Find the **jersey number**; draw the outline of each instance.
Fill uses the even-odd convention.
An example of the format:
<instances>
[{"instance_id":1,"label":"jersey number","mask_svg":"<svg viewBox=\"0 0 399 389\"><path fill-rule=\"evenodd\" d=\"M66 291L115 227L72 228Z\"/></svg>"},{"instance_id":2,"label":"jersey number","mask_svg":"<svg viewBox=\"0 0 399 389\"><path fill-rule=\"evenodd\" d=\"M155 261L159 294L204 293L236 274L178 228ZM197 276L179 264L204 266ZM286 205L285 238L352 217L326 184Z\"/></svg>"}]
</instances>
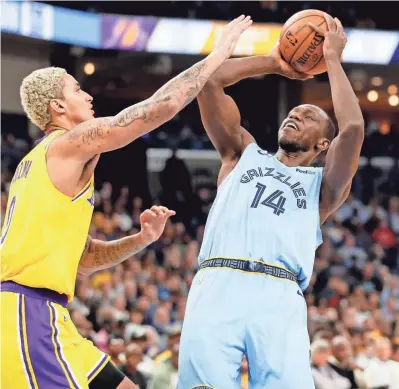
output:
<instances>
[{"instance_id":1,"label":"jersey number","mask_svg":"<svg viewBox=\"0 0 399 389\"><path fill-rule=\"evenodd\" d=\"M4 227L4 234L1 238L1 245L3 244L7 236L11 224L12 218L14 212L16 200L16 196L14 196L11 200L10 205L8 210L8 214L5 226Z\"/></svg>"},{"instance_id":2,"label":"jersey number","mask_svg":"<svg viewBox=\"0 0 399 389\"><path fill-rule=\"evenodd\" d=\"M284 205L286 201L286 197L282 196L283 192L284 191L276 190L262 201L261 204L268 207L272 208L274 213L279 216L280 214L285 212ZM256 186L257 190L251 205L251 208L257 208L262 197L266 189L266 185L260 184L262 183L257 183Z\"/></svg>"}]
</instances>

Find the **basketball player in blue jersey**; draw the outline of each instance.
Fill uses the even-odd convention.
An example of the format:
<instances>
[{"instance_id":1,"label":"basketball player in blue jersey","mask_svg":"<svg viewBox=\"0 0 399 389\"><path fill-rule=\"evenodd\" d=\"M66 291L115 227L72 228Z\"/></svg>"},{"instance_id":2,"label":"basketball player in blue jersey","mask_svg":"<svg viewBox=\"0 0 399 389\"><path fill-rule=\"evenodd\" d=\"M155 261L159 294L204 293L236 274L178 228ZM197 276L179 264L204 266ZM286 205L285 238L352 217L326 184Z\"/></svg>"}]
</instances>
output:
<instances>
[{"instance_id":1,"label":"basketball player in blue jersey","mask_svg":"<svg viewBox=\"0 0 399 389\"><path fill-rule=\"evenodd\" d=\"M94 203L94 171L101 153L120 148L168 121L194 99L209 78L232 53L240 36L252 23L250 17L241 16L227 25L221 35L221 39L209 56L168 82L147 100L127 108L113 117L94 118L91 96L84 92L74 78L61 68L47 68L37 70L25 78L20 89L22 104L29 117L46 135L19 164L10 187L8 205L0 241L1 265L0 277L1 335L0 359L1 365L0 388L5 389L131 389L138 388L110 362L110 358L79 334L71 320L66 306L73 298L77 272L88 274L111 267L127 259L160 237L167 219L175 213L163 207L153 207L140 215L141 231L137 234L110 242L104 242L91 238L88 234Z\"/></svg>"},{"instance_id":2,"label":"basketball player in blue jersey","mask_svg":"<svg viewBox=\"0 0 399 389\"><path fill-rule=\"evenodd\" d=\"M273 155L260 148L250 134L240 126L240 113L233 99L224 93L223 88L247 77L270 73L277 73L291 78L306 79L283 62L276 46L271 55L229 60L210 79L198 97L202 121L209 136L221 157L222 165L218 180L218 192L208 218L199 258L199 270L194 279L188 300L180 347L179 372L179 389L240 389L240 363L245 354L248 361L250 389L314 389L310 367L306 304L302 292L307 287L312 273L315 251L322 241L320 227L329 215L341 205L347 196L356 171L364 135L364 124L358 101L345 74L340 62L346 39L341 23L325 14L329 29L325 34L316 27L310 26L325 36L324 52L339 132L336 138L334 124L323 110L313 105L302 105L292 109L278 131L279 150ZM320 154L327 151L325 168L310 167L311 162Z\"/></svg>"}]
</instances>

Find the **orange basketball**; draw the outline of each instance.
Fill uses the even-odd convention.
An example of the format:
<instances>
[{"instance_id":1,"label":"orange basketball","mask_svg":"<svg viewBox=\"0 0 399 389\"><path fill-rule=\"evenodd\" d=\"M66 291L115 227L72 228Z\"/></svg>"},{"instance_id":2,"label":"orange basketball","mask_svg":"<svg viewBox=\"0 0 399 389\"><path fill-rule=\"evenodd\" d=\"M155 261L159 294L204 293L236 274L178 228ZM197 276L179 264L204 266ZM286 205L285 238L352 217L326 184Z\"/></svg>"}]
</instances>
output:
<instances>
[{"instance_id":1,"label":"orange basketball","mask_svg":"<svg viewBox=\"0 0 399 389\"><path fill-rule=\"evenodd\" d=\"M324 37L314 31L308 24L310 22L315 25L326 31L328 27L322 11L316 10L306 10L297 13L287 20L283 27L280 37L280 49L283 59L299 72L313 75L322 73L326 71L326 66L323 54L323 45Z\"/></svg>"}]
</instances>

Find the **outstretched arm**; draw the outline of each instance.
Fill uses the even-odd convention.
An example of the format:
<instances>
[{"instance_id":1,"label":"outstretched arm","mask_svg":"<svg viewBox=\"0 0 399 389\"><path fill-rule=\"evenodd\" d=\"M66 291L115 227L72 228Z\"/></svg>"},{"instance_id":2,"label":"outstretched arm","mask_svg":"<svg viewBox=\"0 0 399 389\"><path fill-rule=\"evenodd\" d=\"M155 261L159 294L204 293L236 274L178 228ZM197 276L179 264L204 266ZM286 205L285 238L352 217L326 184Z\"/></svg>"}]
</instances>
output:
<instances>
[{"instance_id":1,"label":"outstretched arm","mask_svg":"<svg viewBox=\"0 0 399 389\"><path fill-rule=\"evenodd\" d=\"M289 78L304 80L312 77L297 72L284 61L282 60L279 49L278 43L269 55L234 59L227 60L210 79L198 96L200 111L203 124L213 144L220 154L222 161L221 179L225 175L223 172L225 166L227 171L236 163L242 152L249 143L254 142L253 138L245 129L240 126L241 117L237 106L233 99L224 93L224 88L234 84L245 78L268 74L279 74Z\"/></svg>"},{"instance_id":2,"label":"outstretched arm","mask_svg":"<svg viewBox=\"0 0 399 389\"><path fill-rule=\"evenodd\" d=\"M358 100L340 63L342 52L346 43L346 38L342 25L338 19L333 20L327 13L325 17L330 31L324 33L325 39L323 48L330 84L335 115L337 119L339 130L338 136L333 140L327 153L322 185L322 194L320 207L321 213L320 217L322 222L343 203L347 196L353 178L357 170L362 145L364 138L364 122Z\"/></svg>"},{"instance_id":3,"label":"outstretched arm","mask_svg":"<svg viewBox=\"0 0 399 389\"><path fill-rule=\"evenodd\" d=\"M90 120L80 124L71 130L55 139L52 143L49 152L49 158L53 157L78 161L84 164L95 155L122 147L171 119L196 97L207 81L220 66L232 53L240 36L252 23L251 19L242 15L227 25L222 33L220 40L211 54L206 58L174 78L161 88L150 98L140 103L127 108L115 116Z\"/></svg>"},{"instance_id":4,"label":"outstretched arm","mask_svg":"<svg viewBox=\"0 0 399 389\"><path fill-rule=\"evenodd\" d=\"M158 239L162 233L169 217L176 213L161 206L153 206L151 210L147 210L142 213L140 217L141 227L141 231L137 234L120 239L108 242L92 239L89 235L88 237L79 264L78 272L82 274L89 275L96 271L103 270L117 265L134 255Z\"/></svg>"}]
</instances>

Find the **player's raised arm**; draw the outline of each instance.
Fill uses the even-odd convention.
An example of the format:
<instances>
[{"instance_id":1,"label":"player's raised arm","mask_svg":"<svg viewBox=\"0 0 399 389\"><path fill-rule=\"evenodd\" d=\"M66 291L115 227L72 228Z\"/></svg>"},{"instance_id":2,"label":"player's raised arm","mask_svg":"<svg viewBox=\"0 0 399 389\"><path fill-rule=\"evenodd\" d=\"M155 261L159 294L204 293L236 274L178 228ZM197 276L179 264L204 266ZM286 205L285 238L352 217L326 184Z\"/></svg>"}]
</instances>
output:
<instances>
[{"instance_id":1,"label":"player's raised arm","mask_svg":"<svg viewBox=\"0 0 399 389\"><path fill-rule=\"evenodd\" d=\"M268 74L279 74L292 79L305 80L313 76L302 74L297 72L281 58L278 42L275 47L269 55L232 59L226 60L210 79L200 93L198 99L202 121L205 128L213 144L218 151L224 164L234 163L248 144L254 141L252 137L245 129L240 126L241 117L237 106L233 99L224 93L224 88L234 84L245 78Z\"/></svg>"},{"instance_id":2,"label":"player's raised arm","mask_svg":"<svg viewBox=\"0 0 399 389\"><path fill-rule=\"evenodd\" d=\"M317 27L311 26L317 31L325 36L323 50L328 72L335 115L338 121L339 133L332 143L327 154L323 176L321 210L321 219L323 220L343 203L348 194L348 189L357 170L362 145L364 138L364 122L358 100L341 65L341 56L347 40L342 25L338 19L332 19L329 15L324 14L328 24L329 32L324 32Z\"/></svg>"},{"instance_id":3,"label":"player's raised arm","mask_svg":"<svg viewBox=\"0 0 399 389\"><path fill-rule=\"evenodd\" d=\"M137 234L112 241L107 242L93 239L89 236L88 237L79 264L78 272L82 274L89 275L96 271L103 270L115 266L129 258L143 249L158 239L163 232L167 221L171 216L175 215L175 212L163 206L153 206L150 210L146 210L140 215L141 231Z\"/></svg>"},{"instance_id":4,"label":"player's raised arm","mask_svg":"<svg viewBox=\"0 0 399 389\"><path fill-rule=\"evenodd\" d=\"M67 133L57 138L52 144L53 154L61 158L71 158L85 163L97 154L120 148L161 125L171 119L181 110L194 99L210 77L232 53L240 36L252 23L251 19L242 15L227 25L223 32L220 40L211 54L207 57L170 81L156 92L152 97L140 103L127 108L115 116L89 120L78 125Z\"/></svg>"}]
</instances>

